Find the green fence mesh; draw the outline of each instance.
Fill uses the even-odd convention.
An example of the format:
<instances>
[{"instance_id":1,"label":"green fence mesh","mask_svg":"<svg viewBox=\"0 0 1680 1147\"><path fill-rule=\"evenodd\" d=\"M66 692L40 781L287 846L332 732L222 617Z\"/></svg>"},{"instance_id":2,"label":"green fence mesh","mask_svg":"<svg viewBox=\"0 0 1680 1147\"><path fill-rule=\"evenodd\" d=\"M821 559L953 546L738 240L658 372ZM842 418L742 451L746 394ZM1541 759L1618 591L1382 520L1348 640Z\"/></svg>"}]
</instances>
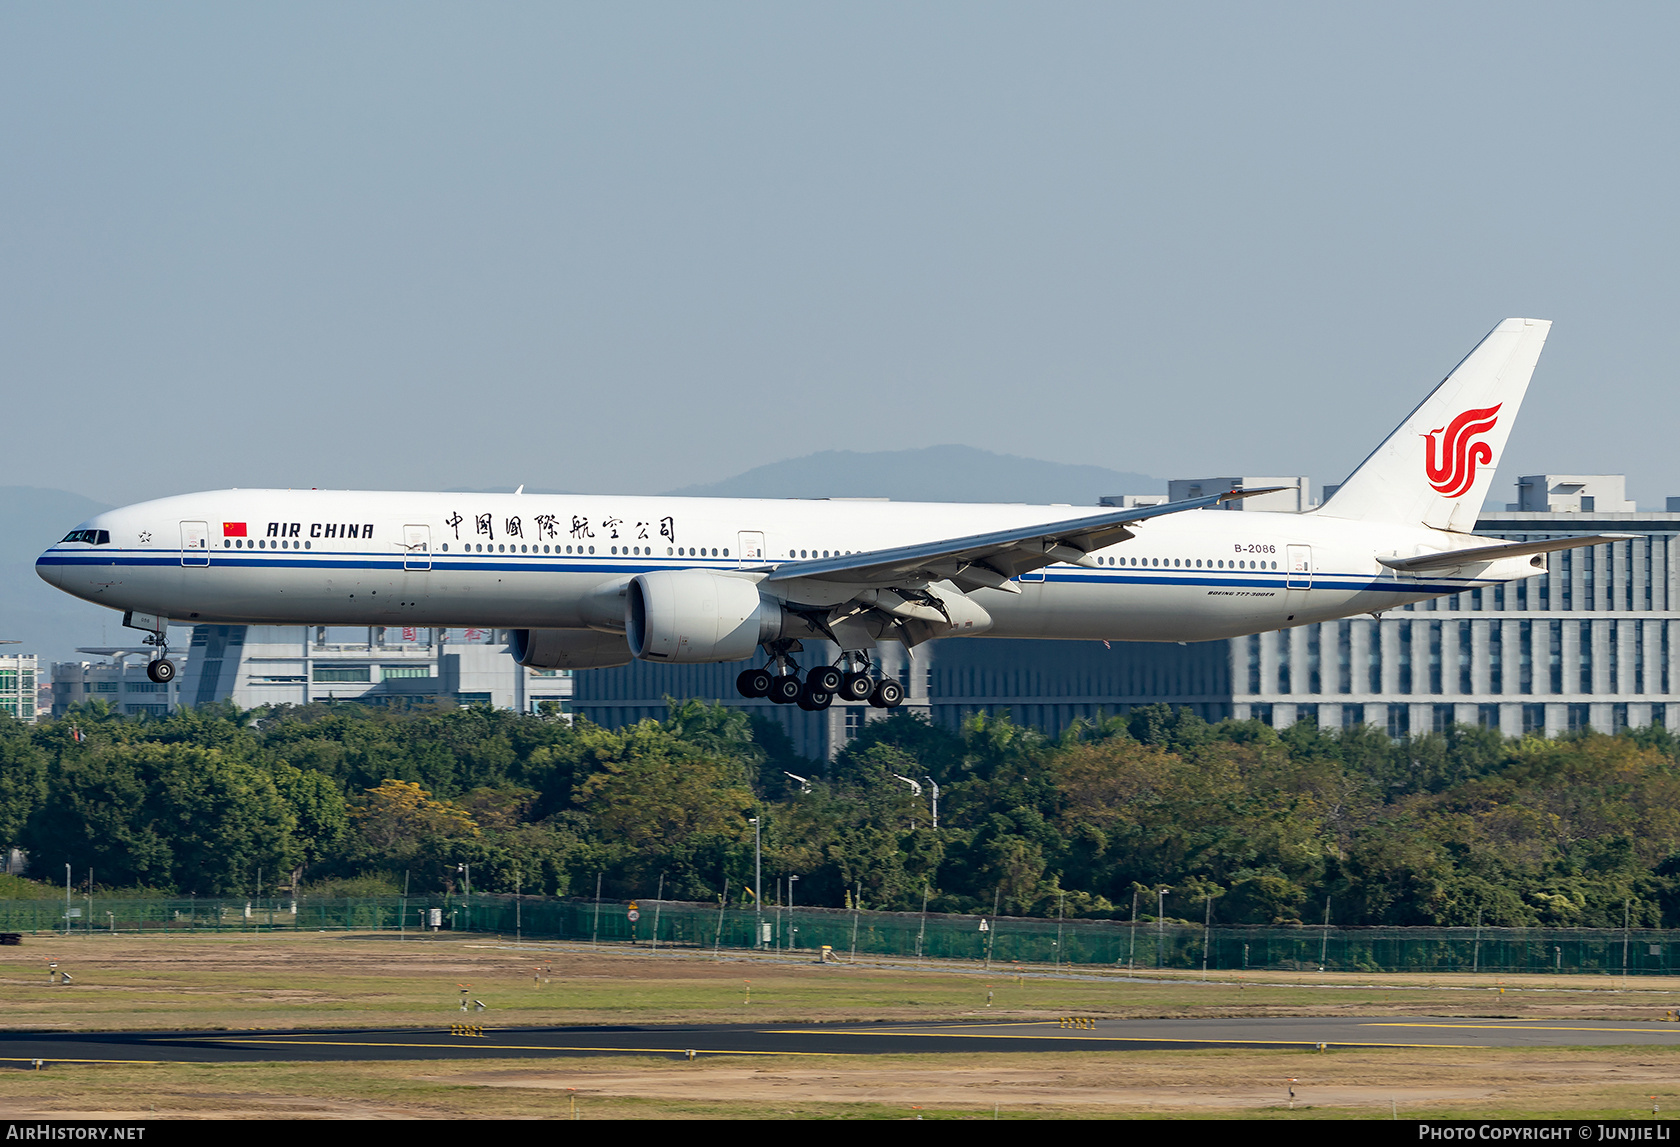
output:
<instances>
[{"instance_id":1,"label":"green fence mesh","mask_svg":"<svg viewBox=\"0 0 1680 1147\"><path fill-rule=\"evenodd\" d=\"M525 937L708 949L764 949L815 954L825 944L841 955L1034 964L1100 965L1112 968L1229 971L1237 969L1426 972L1669 974L1680 948L1680 931L1649 929L1213 927L1180 924L870 912L809 908L729 908L684 902L473 897L329 899L121 900L79 897L69 903L49 900L0 900L0 931L34 933L248 931L429 931L432 911L445 929Z\"/></svg>"}]
</instances>

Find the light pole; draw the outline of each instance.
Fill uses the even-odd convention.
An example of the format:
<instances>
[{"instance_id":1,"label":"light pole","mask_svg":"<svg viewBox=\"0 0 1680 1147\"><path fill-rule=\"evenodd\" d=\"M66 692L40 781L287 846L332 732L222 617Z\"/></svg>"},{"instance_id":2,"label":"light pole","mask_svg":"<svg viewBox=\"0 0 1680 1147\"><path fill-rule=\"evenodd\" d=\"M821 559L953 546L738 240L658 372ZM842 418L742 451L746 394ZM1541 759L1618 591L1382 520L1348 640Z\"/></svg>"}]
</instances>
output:
<instances>
[{"instance_id":1,"label":"light pole","mask_svg":"<svg viewBox=\"0 0 1680 1147\"><path fill-rule=\"evenodd\" d=\"M1130 924L1130 948L1128 958L1128 974L1135 974L1135 960L1136 928L1138 912L1138 897L1139 891L1134 883L1132 908Z\"/></svg>"},{"instance_id":2,"label":"light pole","mask_svg":"<svg viewBox=\"0 0 1680 1147\"><path fill-rule=\"evenodd\" d=\"M922 794L922 788L920 783L911 778L896 774L891 774L897 779L901 780L911 789L913 797L919 799ZM916 822L912 818L911 825L911 830L914 831Z\"/></svg>"},{"instance_id":3,"label":"light pole","mask_svg":"<svg viewBox=\"0 0 1680 1147\"><path fill-rule=\"evenodd\" d=\"M929 774L923 777L931 788L932 800L932 828L937 832L939 825L939 786Z\"/></svg>"},{"instance_id":4,"label":"light pole","mask_svg":"<svg viewBox=\"0 0 1680 1147\"><path fill-rule=\"evenodd\" d=\"M1170 890L1170 886L1159 886L1158 891L1157 934L1157 968L1163 967L1164 923L1164 894Z\"/></svg>"},{"instance_id":5,"label":"light pole","mask_svg":"<svg viewBox=\"0 0 1680 1147\"><path fill-rule=\"evenodd\" d=\"M466 911L467 921L467 929L471 930L470 901L470 863L457 864L457 870L463 874L464 882L463 905Z\"/></svg>"},{"instance_id":6,"label":"light pole","mask_svg":"<svg viewBox=\"0 0 1680 1147\"><path fill-rule=\"evenodd\" d=\"M1065 914L1065 891L1058 888L1058 922L1057 939L1055 943L1055 967L1059 972L1060 960L1060 953L1062 945Z\"/></svg>"},{"instance_id":7,"label":"light pole","mask_svg":"<svg viewBox=\"0 0 1680 1147\"><path fill-rule=\"evenodd\" d=\"M755 830L755 875L753 888L755 899L755 948L762 947L762 909L761 834L760 818L754 817L749 819Z\"/></svg>"},{"instance_id":8,"label":"light pole","mask_svg":"<svg viewBox=\"0 0 1680 1147\"><path fill-rule=\"evenodd\" d=\"M796 875L790 875L788 879L789 949L796 948L797 925L792 914L794 906L794 885L800 877Z\"/></svg>"}]
</instances>

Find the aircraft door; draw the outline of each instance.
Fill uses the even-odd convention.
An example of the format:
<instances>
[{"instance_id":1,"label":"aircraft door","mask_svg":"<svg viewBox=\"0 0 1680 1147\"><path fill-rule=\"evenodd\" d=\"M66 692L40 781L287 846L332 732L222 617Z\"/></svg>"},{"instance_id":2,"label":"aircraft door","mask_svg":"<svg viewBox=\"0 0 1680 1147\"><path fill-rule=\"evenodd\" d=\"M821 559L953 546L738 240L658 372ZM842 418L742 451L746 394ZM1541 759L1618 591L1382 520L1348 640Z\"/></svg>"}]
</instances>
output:
<instances>
[{"instance_id":1,"label":"aircraft door","mask_svg":"<svg viewBox=\"0 0 1680 1147\"><path fill-rule=\"evenodd\" d=\"M431 569L431 560L429 542L429 525L421 524L408 524L403 527L404 569L410 571L424 571Z\"/></svg>"},{"instance_id":2,"label":"aircraft door","mask_svg":"<svg viewBox=\"0 0 1680 1147\"><path fill-rule=\"evenodd\" d=\"M197 521L180 521L181 539L181 562L183 566L201 567L209 564L209 530L207 522Z\"/></svg>"},{"instance_id":3,"label":"aircraft door","mask_svg":"<svg viewBox=\"0 0 1680 1147\"><path fill-rule=\"evenodd\" d=\"M1310 590L1312 582L1312 564L1311 547L1307 545L1287 545L1286 590Z\"/></svg>"},{"instance_id":4,"label":"aircraft door","mask_svg":"<svg viewBox=\"0 0 1680 1147\"><path fill-rule=\"evenodd\" d=\"M765 540L762 532L744 532L738 532L738 565L744 567L760 565L766 561Z\"/></svg>"}]
</instances>

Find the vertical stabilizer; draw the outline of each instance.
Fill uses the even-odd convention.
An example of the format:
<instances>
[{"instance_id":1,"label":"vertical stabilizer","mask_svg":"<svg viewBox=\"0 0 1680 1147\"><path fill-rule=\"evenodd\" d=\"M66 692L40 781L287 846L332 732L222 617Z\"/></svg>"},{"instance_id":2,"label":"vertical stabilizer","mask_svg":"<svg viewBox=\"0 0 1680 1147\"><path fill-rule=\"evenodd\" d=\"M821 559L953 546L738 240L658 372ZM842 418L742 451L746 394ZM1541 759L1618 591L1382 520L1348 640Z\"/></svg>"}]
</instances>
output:
<instances>
[{"instance_id":1,"label":"vertical stabilizer","mask_svg":"<svg viewBox=\"0 0 1680 1147\"><path fill-rule=\"evenodd\" d=\"M1547 320L1511 318L1500 323L1348 478L1317 512L1323 516L1406 523L1465 532L1472 530L1551 325Z\"/></svg>"}]
</instances>

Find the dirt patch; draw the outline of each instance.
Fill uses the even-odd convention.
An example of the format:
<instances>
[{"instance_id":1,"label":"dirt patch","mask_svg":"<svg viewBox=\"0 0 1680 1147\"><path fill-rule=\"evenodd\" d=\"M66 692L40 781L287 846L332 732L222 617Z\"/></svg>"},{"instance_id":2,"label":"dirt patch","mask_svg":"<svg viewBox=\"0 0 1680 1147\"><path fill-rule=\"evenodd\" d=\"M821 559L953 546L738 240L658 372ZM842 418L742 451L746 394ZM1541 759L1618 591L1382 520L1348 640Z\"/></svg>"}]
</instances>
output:
<instances>
[{"instance_id":1,"label":"dirt patch","mask_svg":"<svg viewBox=\"0 0 1680 1147\"><path fill-rule=\"evenodd\" d=\"M439 1084L576 1093L580 1100L610 1098L720 1103L781 1109L792 1103L1060 1110L1075 1108L1172 1113L1257 1111L1274 1108L1296 1107L1407 1110L1499 1106L1545 1110L1562 1091L1574 1095L1603 1088L1668 1091L1674 1087L1673 1065L1625 1062L1610 1056L1537 1062L1533 1055L1493 1053L1470 1060L1426 1056L1422 1061L1401 1055L1347 1056L1212 1055L1192 1053L1162 1058L1119 1055L1089 1056L1077 1065L1060 1056L1045 1065L984 1063L919 1067L901 1061L890 1064L758 1067L698 1064L633 1070L565 1066L556 1070L435 1072L419 1077Z\"/></svg>"},{"instance_id":2,"label":"dirt patch","mask_svg":"<svg viewBox=\"0 0 1680 1147\"><path fill-rule=\"evenodd\" d=\"M851 1057L702 1058L692 1061L625 1056L568 1062L505 1059L464 1064L366 1061L223 1064L67 1064L44 1071L0 1071L0 1117L412 1119L416 1118L588 1118L914 1117L926 1113L971 1118L1145 1115L1253 1118L1323 1115L1377 1118L1649 1117L1652 1094L1665 1112L1680 1102L1674 1082L1680 1053L1621 1049L1464 1050L1407 1048L1361 1051L1206 1050L1139 1053L1069 1052Z\"/></svg>"},{"instance_id":3,"label":"dirt patch","mask_svg":"<svg viewBox=\"0 0 1680 1147\"><path fill-rule=\"evenodd\" d=\"M709 1069L678 1079L655 1072L600 1074L532 1072L495 1077L480 1075L426 1075L435 1082L493 1087L575 1091L584 1096L609 1096L756 1103L784 1106L789 1102L981 1107L995 1102L1012 1108L1085 1106L1196 1109L1258 1108L1287 1101L1287 1091L1276 1086L1223 1087L1215 1083L1142 1086L1115 1079L1081 1080L1064 1072L1025 1069L891 1070ZM1313 1104L1338 1106L1368 1106L1389 1097L1370 1088L1326 1086L1309 1089ZM1486 1098L1491 1092L1485 1086L1395 1089L1408 1104Z\"/></svg>"}]
</instances>

